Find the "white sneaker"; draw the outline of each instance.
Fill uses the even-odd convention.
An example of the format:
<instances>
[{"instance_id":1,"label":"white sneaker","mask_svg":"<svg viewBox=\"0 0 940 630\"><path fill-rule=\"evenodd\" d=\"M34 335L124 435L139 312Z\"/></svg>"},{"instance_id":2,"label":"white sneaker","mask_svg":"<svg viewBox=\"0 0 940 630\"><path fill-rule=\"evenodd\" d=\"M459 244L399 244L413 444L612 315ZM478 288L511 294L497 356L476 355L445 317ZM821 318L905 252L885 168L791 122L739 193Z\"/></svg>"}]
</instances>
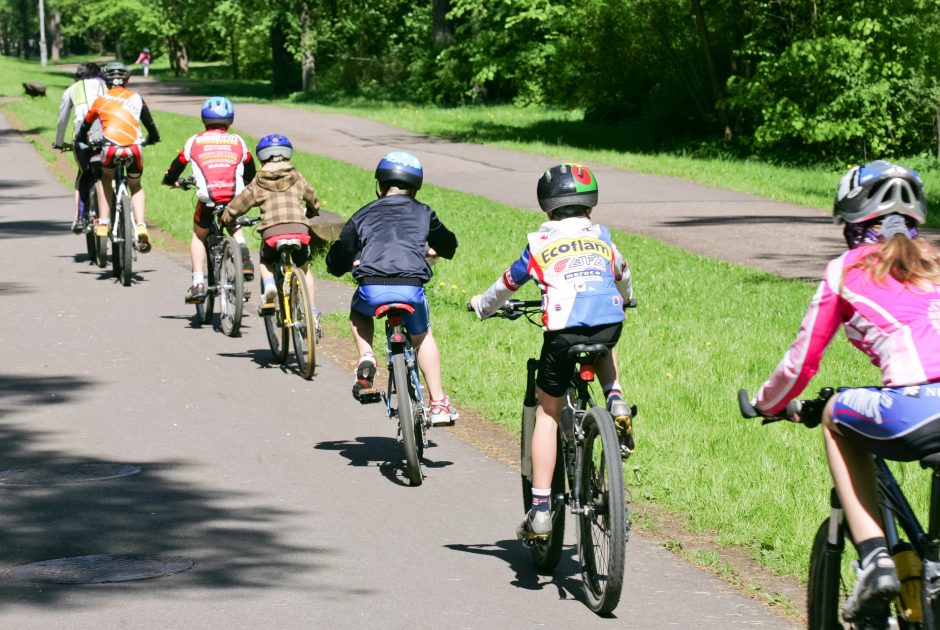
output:
<instances>
[{"instance_id":1,"label":"white sneaker","mask_svg":"<svg viewBox=\"0 0 940 630\"><path fill-rule=\"evenodd\" d=\"M432 401L429 410L429 415L432 426L453 425L459 417L459 413L454 405L446 398L442 401Z\"/></svg>"}]
</instances>

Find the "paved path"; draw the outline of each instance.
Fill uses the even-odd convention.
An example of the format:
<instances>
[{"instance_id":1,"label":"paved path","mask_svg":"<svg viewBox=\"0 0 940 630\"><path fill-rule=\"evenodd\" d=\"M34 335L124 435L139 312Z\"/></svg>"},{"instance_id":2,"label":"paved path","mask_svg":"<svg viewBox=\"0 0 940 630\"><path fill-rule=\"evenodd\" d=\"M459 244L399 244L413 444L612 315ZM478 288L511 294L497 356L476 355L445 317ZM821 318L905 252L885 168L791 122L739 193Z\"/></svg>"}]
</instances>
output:
<instances>
[{"instance_id":1,"label":"paved path","mask_svg":"<svg viewBox=\"0 0 940 630\"><path fill-rule=\"evenodd\" d=\"M601 223L654 238L688 251L736 263L749 265L786 277L819 280L827 261L845 251L840 231L832 225L831 216L821 210L772 201L747 194L721 190L670 177L641 174L589 163L601 183L600 202L593 216ZM547 167L564 160L580 160L577 155L539 156L484 145L452 142L399 129L362 118L254 103L236 103L236 127L257 137L275 132L287 135L298 149L347 162L371 170L384 152L394 149L409 150L419 156L424 165L427 183L485 196L517 208L538 209L535 193L537 179ZM152 110L196 115L204 98L189 95L176 86L135 79L135 88L143 94Z\"/></svg>"},{"instance_id":2,"label":"paved path","mask_svg":"<svg viewBox=\"0 0 940 630\"><path fill-rule=\"evenodd\" d=\"M350 373L325 358L313 383L267 365L266 341L257 318L247 318L244 337L230 339L208 328L192 328L191 310L179 297L188 274L187 261L155 251L138 259L134 285L126 289L86 261L81 240L67 232L71 194L48 173L46 164L0 117L0 266L8 271L0 281L0 469L39 473L55 465L112 462L141 466L141 473L113 480L66 485L15 486L0 481L0 627L21 629L182 628L517 628L533 626L583 628L786 628L788 624L725 584L638 537L630 541L626 591L615 620L598 619L583 605L571 546L554 577L537 576L526 551L512 537L519 511L518 473L440 430L434 430L426 483L418 489L402 485L393 428L377 406L362 408L349 397ZM10 569L30 562L93 554L190 559L197 564L188 572L152 580L99 586L37 584L13 580ZM320 304L343 304L348 290L322 282Z\"/></svg>"}]
</instances>

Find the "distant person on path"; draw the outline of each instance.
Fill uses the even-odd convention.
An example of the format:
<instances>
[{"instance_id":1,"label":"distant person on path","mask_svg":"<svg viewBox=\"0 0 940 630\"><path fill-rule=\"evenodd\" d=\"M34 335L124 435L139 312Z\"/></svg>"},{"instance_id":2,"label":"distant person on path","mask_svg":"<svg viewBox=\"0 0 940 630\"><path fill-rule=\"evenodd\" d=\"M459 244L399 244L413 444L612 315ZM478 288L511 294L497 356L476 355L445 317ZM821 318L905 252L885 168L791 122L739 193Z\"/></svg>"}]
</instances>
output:
<instances>
[{"instance_id":1,"label":"distant person on path","mask_svg":"<svg viewBox=\"0 0 940 630\"><path fill-rule=\"evenodd\" d=\"M114 160L116 156L131 156L133 160L126 172L141 253L150 252L151 246L145 220L145 196L141 184L143 163L141 144L156 144L161 139L148 107L140 95L126 88L131 73L123 63L113 62L106 65L102 74L109 88L107 92L96 99L87 113L76 137L79 142L88 142L88 134L95 121L100 120L105 143L102 152L102 176L98 183L99 219L95 234L100 237L108 236L110 221L110 208L113 196ZM141 124L148 131L146 141L141 132Z\"/></svg>"},{"instance_id":2,"label":"distant person on path","mask_svg":"<svg viewBox=\"0 0 940 630\"><path fill-rule=\"evenodd\" d=\"M262 221L257 225L262 241L260 252L260 271L263 295L262 312L273 311L277 298L277 290L274 274L274 265L278 262L277 239L288 235L298 237L303 244L303 248L294 254L293 263L304 272L318 335L321 334L319 315L315 306L314 278L308 267L311 254L310 244L312 229L310 219L318 215L320 203L315 191L290 161L293 151L290 139L278 134L273 134L262 137L256 148L256 154L263 165L259 172L228 205L220 220L221 224L231 227L235 225L235 220L255 206L260 208Z\"/></svg>"},{"instance_id":3,"label":"distant person on path","mask_svg":"<svg viewBox=\"0 0 940 630\"><path fill-rule=\"evenodd\" d=\"M796 339L754 399L754 407L766 414L782 414L788 403L801 392L815 374L827 345L842 326L849 341L882 370L883 387L843 388L830 399L822 414L824 443L830 470L859 558L856 584L843 609L847 620L886 614L888 603L901 588L882 524L872 452L890 460L911 461L940 450L940 251L918 236L917 226L926 220L927 203L921 179L914 171L880 160L852 168L840 181L834 204L835 221L843 224L848 251L830 262L806 313Z\"/></svg>"},{"instance_id":4,"label":"distant person on path","mask_svg":"<svg viewBox=\"0 0 940 630\"><path fill-rule=\"evenodd\" d=\"M590 215L598 200L598 185L592 172L581 164L563 163L546 170L538 181L537 194L539 205L550 219L527 237L528 242L521 255L486 291L471 298L470 305L480 319L492 316L527 280L534 279L542 292L544 336L538 367L536 420L532 441L532 506L517 530L517 537L523 540L546 539L551 532L551 483L557 455L556 435L564 398L576 363L566 353L575 344L603 344L611 350L595 366L612 417L627 435L627 447L633 450L632 409L623 399L614 347L620 338L625 309L633 294L632 277L628 264L613 243L608 228L591 222Z\"/></svg>"},{"instance_id":5,"label":"distant person on path","mask_svg":"<svg viewBox=\"0 0 940 630\"><path fill-rule=\"evenodd\" d=\"M75 138L91 105L96 99L107 91L107 87L101 75L101 69L95 62L79 64L74 76L75 82L65 90L62 97L57 124L54 148L64 150L65 134L71 111L73 115L73 152L78 168L75 184L75 211L71 227L72 233L81 234L84 210L89 202L89 193L100 173L100 148L90 146L86 143L76 141ZM93 142L100 143L103 139L100 123L96 123L89 131L89 139Z\"/></svg>"},{"instance_id":6,"label":"distant person on path","mask_svg":"<svg viewBox=\"0 0 940 630\"><path fill-rule=\"evenodd\" d=\"M234 119L234 108L230 100L224 97L211 97L204 102L201 109L201 118L206 130L190 137L165 173L162 184L178 188L177 181L187 164L191 163L198 201L193 218L193 231L191 241L192 283L185 295L185 301L194 305L204 302L207 292L205 273L206 259L206 242L216 206L229 203L255 177L256 169L252 156L243 138L228 131ZM239 227L231 232L242 250L243 270L246 281L254 278L254 270L243 232Z\"/></svg>"},{"instance_id":7,"label":"distant person on path","mask_svg":"<svg viewBox=\"0 0 940 630\"><path fill-rule=\"evenodd\" d=\"M149 69L152 58L151 53L149 48L144 47L135 62L137 64L141 65L143 69L143 76L148 78L149 74Z\"/></svg>"},{"instance_id":8,"label":"distant person on path","mask_svg":"<svg viewBox=\"0 0 940 630\"><path fill-rule=\"evenodd\" d=\"M419 160L411 154L395 151L382 157L375 172L378 199L359 209L345 224L338 239L328 251L326 262L328 271L338 277L350 271L359 286L353 296L349 318L352 334L360 356L352 392L354 397L362 402L377 400L374 384L376 361L373 349L375 308L388 303L407 303L416 310L404 319L405 327L417 352L417 360L425 379L430 397L430 420L433 425L453 424L460 415L443 391L440 352L431 330L428 304L424 289L432 274L427 257L453 258L458 244L456 236L445 227L432 209L415 198L423 182L423 169Z\"/></svg>"}]
</instances>

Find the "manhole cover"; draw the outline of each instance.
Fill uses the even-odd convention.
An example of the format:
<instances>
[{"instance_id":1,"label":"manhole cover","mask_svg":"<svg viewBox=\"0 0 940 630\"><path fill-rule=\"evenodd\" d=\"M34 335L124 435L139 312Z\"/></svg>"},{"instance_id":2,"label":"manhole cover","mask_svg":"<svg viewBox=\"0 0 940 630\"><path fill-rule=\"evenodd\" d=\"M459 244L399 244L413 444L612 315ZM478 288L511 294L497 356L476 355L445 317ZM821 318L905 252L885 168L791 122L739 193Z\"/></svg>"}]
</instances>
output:
<instances>
[{"instance_id":1,"label":"manhole cover","mask_svg":"<svg viewBox=\"0 0 940 630\"><path fill-rule=\"evenodd\" d=\"M182 572L194 567L194 561L182 558L157 559L149 558L115 557L104 555L91 555L42 561L19 566L11 570L10 575L14 581L68 584L86 584L120 582L153 578Z\"/></svg>"},{"instance_id":2,"label":"manhole cover","mask_svg":"<svg viewBox=\"0 0 940 630\"><path fill-rule=\"evenodd\" d=\"M11 485L57 485L78 483L116 478L135 474L141 471L140 467L127 464L105 463L86 463L82 464L63 465L39 468L8 469L0 471L0 484Z\"/></svg>"}]
</instances>

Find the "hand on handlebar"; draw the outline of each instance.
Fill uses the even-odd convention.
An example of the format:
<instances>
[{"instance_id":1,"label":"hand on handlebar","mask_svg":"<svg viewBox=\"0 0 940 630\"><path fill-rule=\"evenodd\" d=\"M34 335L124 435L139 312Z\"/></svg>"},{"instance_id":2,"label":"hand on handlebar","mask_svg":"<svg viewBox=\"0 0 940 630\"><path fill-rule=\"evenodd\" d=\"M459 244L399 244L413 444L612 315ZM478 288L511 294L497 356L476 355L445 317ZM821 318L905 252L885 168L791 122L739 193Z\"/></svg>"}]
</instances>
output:
<instances>
[{"instance_id":1,"label":"hand on handlebar","mask_svg":"<svg viewBox=\"0 0 940 630\"><path fill-rule=\"evenodd\" d=\"M823 411L829 399L835 393L832 388L827 387L820 390L819 398L808 400L791 400L781 414L772 415L764 412L754 406L755 401L749 398L747 391L743 389L739 390L738 395L739 408L743 417L748 418L762 417L765 424L781 420L786 420L803 425L808 428L814 428L821 423Z\"/></svg>"}]
</instances>

